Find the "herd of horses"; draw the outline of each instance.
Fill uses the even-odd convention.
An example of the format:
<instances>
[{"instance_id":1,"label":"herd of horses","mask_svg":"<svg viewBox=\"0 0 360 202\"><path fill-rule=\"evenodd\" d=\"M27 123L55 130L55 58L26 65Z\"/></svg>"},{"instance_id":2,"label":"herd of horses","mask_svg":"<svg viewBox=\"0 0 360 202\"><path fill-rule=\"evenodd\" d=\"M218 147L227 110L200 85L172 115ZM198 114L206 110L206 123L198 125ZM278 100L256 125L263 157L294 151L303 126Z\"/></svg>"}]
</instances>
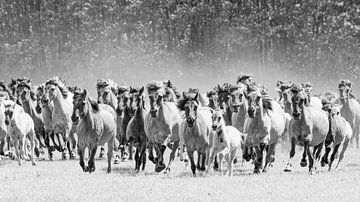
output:
<instances>
[{"instance_id":1,"label":"herd of horses","mask_svg":"<svg viewBox=\"0 0 360 202\"><path fill-rule=\"evenodd\" d=\"M328 91L318 95L312 95L312 83L297 84L287 81L278 81L275 86L279 95L276 99L270 95L266 86L252 82L252 75L240 73L234 84L225 83L214 88L206 93L202 93L197 89L190 89L180 94L170 80L152 81L143 87L132 87L118 84L109 79L98 79L97 84L97 99L92 99L87 89L67 85L60 77L54 77L39 85L35 86L29 78L12 79L8 84L0 80L0 155L11 155L21 166L21 161L30 159L34 166L36 157L45 156L51 160L55 151L62 153L62 159L73 159L78 155L83 172L95 172L95 156L99 146L101 159L105 153L104 145L107 144L108 174L112 169L112 158L117 165L121 161L135 159L135 172L144 171L147 158L155 165L155 172L170 172L171 165L177 155L185 162L190 161L193 176L198 171L212 172L216 170L223 173L223 160L227 163L226 175L232 176L234 163L237 159L236 154L242 151L242 159L254 163L254 173L266 172L274 163L276 147L280 144L289 149L289 160L284 171L291 172L296 145L304 148L300 166L309 168L309 173L315 172L318 163L331 169L335 159L339 158L337 168L350 142L354 143L359 149L360 117L360 105L352 94L352 83L348 80L341 80L338 84L338 93ZM167 148L172 149L167 166L164 161L164 153ZM88 162L85 164L85 151L88 147ZM15 156L9 151L15 150ZM195 151L198 155L195 163Z\"/></svg>"}]
</instances>

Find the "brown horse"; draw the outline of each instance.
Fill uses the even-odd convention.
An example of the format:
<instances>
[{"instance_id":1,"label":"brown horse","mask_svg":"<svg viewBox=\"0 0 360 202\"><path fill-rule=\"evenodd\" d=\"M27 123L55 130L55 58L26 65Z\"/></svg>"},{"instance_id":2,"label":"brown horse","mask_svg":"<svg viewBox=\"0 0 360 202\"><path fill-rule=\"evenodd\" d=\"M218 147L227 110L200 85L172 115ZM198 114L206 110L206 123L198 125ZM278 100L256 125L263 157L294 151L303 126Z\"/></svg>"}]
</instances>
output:
<instances>
[{"instance_id":1,"label":"brown horse","mask_svg":"<svg viewBox=\"0 0 360 202\"><path fill-rule=\"evenodd\" d=\"M115 111L110 107L106 105L99 104L91 100L85 88L83 92L78 94L74 96L74 103L73 112L71 118L73 122L78 122L78 152L80 159L80 165L84 172L88 172L90 173L95 171L95 164L94 160L98 145L99 147L107 143L108 149L107 158L108 156L108 164L107 173L111 173L111 160L113 151L114 141L116 133L116 118ZM85 147L88 147L90 151L90 157L88 162L88 166L85 166L84 159ZM107 107L107 110L103 109ZM112 112L111 114L109 110Z\"/></svg>"},{"instance_id":2,"label":"brown horse","mask_svg":"<svg viewBox=\"0 0 360 202\"><path fill-rule=\"evenodd\" d=\"M144 127L144 121L147 111L145 108L145 99L144 101L145 96L143 95L144 91L144 87L140 88L131 88L130 106L132 111L134 111L134 115L131 119L127 126L126 133L127 139L130 144L135 146L136 150L135 155L135 170L139 173L141 164L142 164L142 170L146 169L145 168L146 162L146 156L147 138Z\"/></svg>"},{"instance_id":3,"label":"brown horse","mask_svg":"<svg viewBox=\"0 0 360 202\"><path fill-rule=\"evenodd\" d=\"M309 172L311 175L316 167L315 163L319 160L321 152L324 142L329 130L329 123L327 114L324 111L313 106L309 106L309 98L307 94L299 87L295 86L292 90L293 118L290 122L289 131L290 136L291 140L291 146L290 157L287 166L284 171L287 172L291 171L292 165L291 161L295 153L295 146L299 145L304 147L303 157L300 164L304 168L307 164L306 156L310 157L309 158Z\"/></svg>"},{"instance_id":4,"label":"brown horse","mask_svg":"<svg viewBox=\"0 0 360 202\"><path fill-rule=\"evenodd\" d=\"M201 171L205 171L206 159L208 159L211 146L210 142L212 139L212 131L211 127L212 123L211 117L212 115L210 110L211 109L205 106L202 106L199 100L199 92L193 93L187 93L183 92L183 99L178 101L177 105L180 111L185 111L185 119L182 120L180 124L180 138L183 138L190 161L191 165L191 169L194 176L195 176L196 167L194 160L194 152L197 151L198 155L198 163L197 168Z\"/></svg>"},{"instance_id":5,"label":"brown horse","mask_svg":"<svg viewBox=\"0 0 360 202\"><path fill-rule=\"evenodd\" d=\"M177 108L175 103L171 102L165 102L163 98L164 98L165 94L165 88L162 82L154 81L147 85L147 89L150 102L150 111L145 117L145 131L147 135L149 142L149 159L156 163L155 171L160 172L166 167L163 161L163 155L166 149L166 144L173 141L172 147L172 151L170 155L170 159L166 171L169 172L170 170L170 166L175 157L175 152L179 145L180 140L179 131L179 126L181 119L179 110ZM157 155L157 160L155 160L152 154L152 147L154 147Z\"/></svg>"},{"instance_id":6,"label":"brown horse","mask_svg":"<svg viewBox=\"0 0 360 202\"><path fill-rule=\"evenodd\" d=\"M351 142L353 144L355 139L356 146L359 150L360 146L359 140L360 132L360 105L359 103L352 94L352 83L348 80L341 80L338 85L338 87L340 95L340 102L341 108L340 113L350 125L353 131Z\"/></svg>"},{"instance_id":7,"label":"brown horse","mask_svg":"<svg viewBox=\"0 0 360 202\"><path fill-rule=\"evenodd\" d=\"M247 92L246 95L249 105L248 112L248 116L245 122L245 127L244 131L247 135L245 143L244 155L245 159L249 159L250 154L246 153L248 152L247 148L254 148L256 152L256 159L254 163L255 167L254 169L254 173L259 173L262 168L265 173L267 166L275 160L275 149L279 139L284 133L286 125L286 118L284 113L279 104L272 98L267 94L262 94L260 90L256 86L252 86L250 91ZM265 152L266 154L265 164L263 168L263 156Z\"/></svg>"}]
</instances>

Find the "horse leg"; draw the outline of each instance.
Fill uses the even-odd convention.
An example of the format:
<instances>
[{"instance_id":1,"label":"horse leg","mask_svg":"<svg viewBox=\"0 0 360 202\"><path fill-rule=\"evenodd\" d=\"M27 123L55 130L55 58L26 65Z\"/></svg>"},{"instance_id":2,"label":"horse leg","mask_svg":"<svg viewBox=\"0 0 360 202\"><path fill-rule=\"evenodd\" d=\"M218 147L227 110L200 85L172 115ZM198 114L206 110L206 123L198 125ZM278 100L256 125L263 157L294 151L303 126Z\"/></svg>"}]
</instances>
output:
<instances>
[{"instance_id":1,"label":"horse leg","mask_svg":"<svg viewBox=\"0 0 360 202\"><path fill-rule=\"evenodd\" d=\"M89 173L91 173L95 171L95 161L94 163L95 156L97 149L98 146L96 142L93 146L94 147L89 147L91 148L91 152L88 162L88 169ZM111 163L110 165L110 172L111 170ZM111 160L111 155L110 157L110 162ZM108 171L109 169L109 164L108 166Z\"/></svg>"},{"instance_id":2,"label":"horse leg","mask_svg":"<svg viewBox=\"0 0 360 202\"><path fill-rule=\"evenodd\" d=\"M84 172L87 172L87 168L85 166L84 158L84 154L85 148L81 147L78 146L78 147L79 163Z\"/></svg>"},{"instance_id":3,"label":"horse leg","mask_svg":"<svg viewBox=\"0 0 360 202\"><path fill-rule=\"evenodd\" d=\"M222 173L223 175L222 170L223 172L222 163L224 156L223 152L220 152L218 155L218 167L219 165L218 170L222 176Z\"/></svg>"},{"instance_id":4,"label":"horse leg","mask_svg":"<svg viewBox=\"0 0 360 202\"><path fill-rule=\"evenodd\" d=\"M330 154L331 149L330 145L326 145L325 148L325 153L321 159L321 166L323 167L327 164L329 163L328 158L329 152Z\"/></svg>"},{"instance_id":5,"label":"horse leg","mask_svg":"<svg viewBox=\"0 0 360 202\"><path fill-rule=\"evenodd\" d=\"M191 170L193 174L194 178L196 175L196 166L194 160L194 153L193 151L189 151L188 149L187 153L191 164Z\"/></svg>"},{"instance_id":6,"label":"horse leg","mask_svg":"<svg viewBox=\"0 0 360 202\"><path fill-rule=\"evenodd\" d=\"M336 166L336 168L337 170L340 163L344 157L344 154L347 149L347 148L349 144L350 139L346 138L343 144L343 147L341 152L339 158L338 162Z\"/></svg>"},{"instance_id":7,"label":"horse leg","mask_svg":"<svg viewBox=\"0 0 360 202\"><path fill-rule=\"evenodd\" d=\"M329 167L328 171L331 171L332 165L336 157L338 151L341 144L337 144L336 146L335 144L330 160Z\"/></svg>"},{"instance_id":8,"label":"horse leg","mask_svg":"<svg viewBox=\"0 0 360 202\"><path fill-rule=\"evenodd\" d=\"M201 166L200 167L202 155L199 151L197 151L197 155L198 153L197 158L198 156L197 161L197 165L196 166L197 170L200 170Z\"/></svg>"},{"instance_id":9,"label":"horse leg","mask_svg":"<svg viewBox=\"0 0 360 202\"><path fill-rule=\"evenodd\" d=\"M216 157L217 151L216 153L215 149L210 149L209 153L209 157L208 159L206 172L209 173L211 169L211 166L215 158L213 157Z\"/></svg>"},{"instance_id":10,"label":"horse leg","mask_svg":"<svg viewBox=\"0 0 360 202\"><path fill-rule=\"evenodd\" d=\"M358 125L359 126L355 126L355 131L354 129L355 132L354 133L355 137L356 147L358 150L360 148L359 137L360 139L359 135L360 137L360 126Z\"/></svg>"},{"instance_id":11,"label":"horse leg","mask_svg":"<svg viewBox=\"0 0 360 202\"><path fill-rule=\"evenodd\" d=\"M157 163L155 167L155 172L160 172L165 169L166 166L165 166L163 162L164 158L163 160L163 155L166 149L166 146L159 144L155 144L155 148L157 155L158 159Z\"/></svg>"},{"instance_id":12,"label":"horse leg","mask_svg":"<svg viewBox=\"0 0 360 202\"><path fill-rule=\"evenodd\" d=\"M35 148L35 134L34 130L31 130L28 135L29 135L30 142L31 146L31 153L30 157L32 162L33 167L34 166L36 165L35 160L35 154L34 156Z\"/></svg>"},{"instance_id":13,"label":"horse leg","mask_svg":"<svg viewBox=\"0 0 360 202\"><path fill-rule=\"evenodd\" d=\"M76 146L76 141L75 136L74 138L75 133L70 133L69 136L68 146L68 150L70 155L70 159L75 159L75 154L76 156L75 152Z\"/></svg>"},{"instance_id":14,"label":"horse leg","mask_svg":"<svg viewBox=\"0 0 360 202\"><path fill-rule=\"evenodd\" d=\"M139 152L140 148L138 147L136 147L135 158L134 156L135 160L135 171L138 172L139 172L141 159L140 158L140 153L139 155L140 151Z\"/></svg>"},{"instance_id":15,"label":"horse leg","mask_svg":"<svg viewBox=\"0 0 360 202\"><path fill-rule=\"evenodd\" d=\"M129 156L128 160L133 160L133 154L132 149L133 151L133 147L130 143L128 146L128 150Z\"/></svg>"},{"instance_id":16,"label":"horse leg","mask_svg":"<svg viewBox=\"0 0 360 202\"><path fill-rule=\"evenodd\" d=\"M149 142L148 149L149 157L148 155L149 160L155 164L157 164L157 158L154 158L153 149L153 145L154 144L150 143Z\"/></svg>"},{"instance_id":17,"label":"horse leg","mask_svg":"<svg viewBox=\"0 0 360 202\"><path fill-rule=\"evenodd\" d=\"M284 168L284 172L291 172L292 170L292 161L295 154L296 141L294 137L291 138L291 139L289 158L288 162L285 169Z\"/></svg>"},{"instance_id":18,"label":"horse leg","mask_svg":"<svg viewBox=\"0 0 360 202\"><path fill-rule=\"evenodd\" d=\"M21 150L22 148L22 146L19 140L15 139L14 143L16 158L17 156L18 165L21 166L21 155L19 150L21 146Z\"/></svg>"},{"instance_id":19,"label":"horse leg","mask_svg":"<svg viewBox=\"0 0 360 202\"><path fill-rule=\"evenodd\" d=\"M99 159L102 159L105 153L105 150L103 146L101 146L99 157Z\"/></svg>"},{"instance_id":20,"label":"horse leg","mask_svg":"<svg viewBox=\"0 0 360 202\"><path fill-rule=\"evenodd\" d=\"M236 149L232 151L231 151L229 155L228 168L228 172L227 170L229 177L231 177L233 176L233 162L234 160L236 155L237 149Z\"/></svg>"},{"instance_id":21,"label":"horse leg","mask_svg":"<svg viewBox=\"0 0 360 202\"><path fill-rule=\"evenodd\" d=\"M220 170L219 169L219 166L217 157L215 154L214 163L213 169L216 171Z\"/></svg>"},{"instance_id":22,"label":"horse leg","mask_svg":"<svg viewBox=\"0 0 360 202\"><path fill-rule=\"evenodd\" d=\"M308 144L310 143L306 142L308 143L305 143L304 148L309 159L309 167L308 165L309 170L309 174L314 174L314 159L313 152L311 150L310 146Z\"/></svg>"},{"instance_id":23,"label":"horse leg","mask_svg":"<svg viewBox=\"0 0 360 202\"><path fill-rule=\"evenodd\" d=\"M256 153L256 160L255 158L254 164L255 168L254 169L254 173L258 174L262 168L263 164L263 160L264 156L263 155L266 145L261 143L259 147L255 147Z\"/></svg>"},{"instance_id":24,"label":"horse leg","mask_svg":"<svg viewBox=\"0 0 360 202\"><path fill-rule=\"evenodd\" d=\"M174 142L172 146L172 150L170 154L170 157L168 165L166 169L166 172L170 172L170 168L171 164L174 160L176 155L176 151L179 145L179 141L175 141L177 142Z\"/></svg>"},{"instance_id":25,"label":"horse leg","mask_svg":"<svg viewBox=\"0 0 360 202\"><path fill-rule=\"evenodd\" d=\"M207 157L206 152L203 152L201 155L201 164L200 171L205 171L206 170L206 166L205 166Z\"/></svg>"},{"instance_id":26,"label":"horse leg","mask_svg":"<svg viewBox=\"0 0 360 202\"><path fill-rule=\"evenodd\" d=\"M307 161L306 156L307 158L307 152L305 148L305 147L304 145L304 149L302 157L300 164L301 167L306 167L307 165Z\"/></svg>"},{"instance_id":27,"label":"horse leg","mask_svg":"<svg viewBox=\"0 0 360 202\"><path fill-rule=\"evenodd\" d=\"M146 143L142 143L140 147L140 164L142 163L142 171L146 170L145 169L146 161ZM140 165L138 166L140 167Z\"/></svg>"},{"instance_id":28,"label":"horse leg","mask_svg":"<svg viewBox=\"0 0 360 202\"><path fill-rule=\"evenodd\" d=\"M108 160L107 158L108 164L107 173L111 173L112 170L111 165L111 161L113 153L114 148L115 134L110 138L110 139L107 144L108 148L107 155ZM95 167L94 165L94 169L95 171Z\"/></svg>"},{"instance_id":29,"label":"horse leg","mask_svg":"<svg viewBox=\"0 0 360 202\"><path fill-rule=\"evenodd\" d=\"M267 166L273 162L272 160L273 158L276 146L276 143L272 143L274 144L269 145L268 150L266 156L266 160L265 165L263 171L264 172L268 171L267 170Z\"/></svg>"},{"instance_id":30,"label":"horse leg","mask_svg":"<svg viewBox=\"0 0 360 202\"><path fill-rule=\"evenodd\" d=\"M5 155L5 150L4 152L5 148L5 138L6 134L4 132L4 135L1 131L0 134L1 132L0 137L1 137L0 142L0 155L3 155L1 156Z\"/></svg>"}]
</instances>

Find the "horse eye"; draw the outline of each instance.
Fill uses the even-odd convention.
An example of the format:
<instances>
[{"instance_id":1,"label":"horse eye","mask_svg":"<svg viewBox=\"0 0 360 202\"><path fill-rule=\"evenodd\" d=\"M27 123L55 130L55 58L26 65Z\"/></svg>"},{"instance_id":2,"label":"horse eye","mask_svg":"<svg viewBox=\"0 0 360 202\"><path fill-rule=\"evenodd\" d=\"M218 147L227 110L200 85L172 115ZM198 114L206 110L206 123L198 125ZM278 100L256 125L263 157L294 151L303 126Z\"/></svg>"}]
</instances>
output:
<instances>
[{"instance_id":1,"label":"horse eye","mask_svg":"<svg viewBox=\"0 0 360 202\"><path fill-rule=\"evenodd\" d=\"M222 120L221 119L221 117L218 117L218 121Z\"/></svg>"}]
</instances>

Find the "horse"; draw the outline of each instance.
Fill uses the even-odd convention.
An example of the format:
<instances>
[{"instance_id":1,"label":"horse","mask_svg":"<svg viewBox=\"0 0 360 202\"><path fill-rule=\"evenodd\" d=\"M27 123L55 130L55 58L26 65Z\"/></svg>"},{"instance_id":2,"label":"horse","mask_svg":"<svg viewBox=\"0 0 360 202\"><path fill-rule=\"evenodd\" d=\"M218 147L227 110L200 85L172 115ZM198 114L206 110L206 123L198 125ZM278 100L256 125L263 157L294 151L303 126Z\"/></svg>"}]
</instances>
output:
<instances>
[{"instance_id":1,"label":"horse","mask_svg":"<svg viewBox=\"0 0 360 202\"><path fill-rule=\"evenodd\" d=\"M278 102L283 108L285 113L292 114L291 92L291 89L295 84L290 81L291 82L279 81L277 82L277 86L275 89L279 94Z\"/></svg>"},{"instance_id":2,"label":"horse","mask_svg":"<svg viewBox=\"0 0 360 202\"><path fill-rule=\"evenodd\" d=\"M340 146L342 146L342 149L336 168L337 169L344 156L346 150L350 141L352 134L352 129L350 125L340 114L340 109L338 105L326 105L326 103L322 109L328 113L330 128L325 140L325 153L321 160L321 166L323 167L327 164L329 164L329 171L331 170L333 162L337 156ZM329 163L328 156L331 150L333 147L333 151Z\"/></svg>"},{"instance_id":3,"label":"horse","mask_svg":"<svg viewBox=\"0 0 360 202\"><path fill-rule=\"evenodd\" d=\"M322 103L320 98L315 96L310 95L312 94L312 84L309 82L305 82L307 83L302 83L301 85L305 92L308 96L309 102L309 106L313 106L319 109L322 109Z\"/></svg>"},{"instance_id":4,"label":"horse","mask_svg":"<svg viewBox=\"0 0 360 202\"><path fill-rule=\"evenodd\" d=\"M130 106L131 108L130 110L134 112L134 115L129 122L126 129L126 136L127 140L130 144L135 146L136 150L135 155L135 171L139 173L141 164L142 164L142 171L144 171L146 163L146 156L147 138L144 127L144 122L145 116L147 112L145 105L144 87L140 88L131 88Z\"/></svg>"},{"instance_id":5,"label":"horse","mask_svg":"<svg viewBox=\"0 0 360 202\"><path fill-rule=\"evenodd\" d=\"M31 152L30 157L33 166L36 166L34 152L35 154L35 136L34 123L30 115L25 112L21 106L12 101L8 101L5 105L5 123L9 128L9 135L14 145L17 159L19 166L21 166L21 156L24 156L26 153L26 144L27 138L29 138L31 147Z\"/></svg>"},{"instance_id":6,"label":"horse","mask_svg":"<svg viewBox=\"0 0 360 202\"><path fill-rule=\"evenodd\" d=\"M84 172L88 172L91 173L95 171L95 164L94 160L97 149L97 147L103 145L107 142L108 150L107 156L108 158L108 164L107 173L111 173L111 161L113 150L114 142L116 134L116 116L115 111L110 107L106 105L100 104L91 100L86 89L84 89L81 93L74 95L74 104L73 111L71 117L72 121L78 123L78 152L80 160L80 165ZM85 166L84 159L85 150L86 146L90 152L90 157L88 162L88 166Z\"/></svg>"},{"instance_id":7,"label":"horse","mask_svg":"<svg viewBox=\"0 0 360 202\"><path fill-rule=\"evenodd\" d=\"M164 85L160 82L156 81L151 81L147 86L147 93L150 100L150 112L145 115L145 123L144 123L146 135L147 135L149 143L149 159L156 164L155 169L156 172L160 172L166 168L166 172L170 172L170 168L171 164L175 157L175 152L179 145L180 141L179 131L179 127L181 119L179 110L174 102L165 102L163 99L165 95L165 89ZM163 162L163 156L166 149L166 144L173 141L172 147L172 151L170 155L170 159L167 168ZM152 151L153 146L154 147L158 158L154 158Z\"/></svg>"},{"instance_id":8,"label":"horse","mask_svg":"<svg viewBox=\"0 0 360 202\"><path fill-rule=\"evenodd\" d=\"M209 158L207 172L209 172L210 168L215 156L219 153L219 169L222 173L222 160L224 156L228 164L227 171L228 175L232 178L233 170L233 164L236 154L236 153L241 146L243 141L242 137L244 136L236 127L230 126L226 126L224 121L223 114L223 110L216 110L212 116L212 129L217 133L213 137L212 143L212 147L210 151L210 156Z\"/></svg>"},{"instance_id":9,"label":"horse","mask_svg":"<svg viewBox=\"0 0 360 202\"><path fill-rule=\"evenodd\" d=\"M228 105L229 105L232 112L232 119L231 117L232 124L230 124L239 130L239 131L243 131L244 129L244 125L246 117L247 117L248 105L247 101L244 95L245 86L243 85L239 85L235 86L230 86L229 90L230 98L228 101Z\"/></svg>"},{"instance_id":10,"label":"horse","mask_svg":"<svg viewBox=\"0 0 360 202\"><path fill-rule=\"evenodd\" d=\"M62 138L59 138L60 142L60 147L62 154L62 159L67 159L67 153L66 146L70 150L73 148L71 144L73 143L69 138L71 130L73 126L71 119L71 115L73 112L73 105L72 103L73 95L68 89L65 84L60 78L56 76L49 80L45 84L45 99L52 101L54 106L52 114L53 125L54 131L55 136L59 135ZM70 158L74 158L73 150L70 153Z\"/></svg>"},{"instance_id":11,"label":"horse","mask_svg":"<svg viewBox=\"0 0 360 202\"><path fill-rule=\"evenodd\" d=\"M191 169L194 176L196 175L196 168L201 171L205 171L206 160L209 158L211 144L209 143L212 138L211 119L211 113L210 108L202 105L199 100L199 92L191 93L187 93L183 92L183 98L178 101L177 105L178 109L185 112L185 119L182 120L180 124L179 134L182 142L184 142L191 165ZM198 155L198 162L196 167L194 160L194 152L197 151Z\"/></svg>"},{"instance_id":12,"label":"horse","mask_svg":"<svg viewBox=\"0 0 360 202\"><path fill-rule=\"evenodd\" d=\"M315 163L319 160L321 152L324 142L329 130L329 123L327 114L322 110L309 104L309 98L307 94L304 90L297 86L292 89L292 94L293 117L290 122L289 129L289 133L291 140L291 148L287 165L284 171L287 172L291 172L292 168L292 159L295 154L295 145L303 146L304 150L300 165L303 167L307 167L307 162L306 157L309 156L309 173L313 174L316 167Z\"/></svg>"},{"instance_id":13,"label":"horse","mask_svg":"<svg viewBox=\"0 0 360 202\"><path fill-rule=\"evenodd\" d=\"M216 89L217 94L218 96L218 100L219 108L223 110L224 112L224 118L226 125L231 125L232 123L232 112L229 105L228 106L229 101L229 97L230 95L229 90L230 86L228 83L224 83L223 86L218 85Z\"/></svg>"},{"instance_id":14,"label":"horse","mask_svg":"<svg viewBox=\"0 0 360 202\"><path fill-rule=\"evenodd\" d=\"M118 86L113 80L109 79L98 79L96 84L98 97L97 98L97 102L100 104L106 104L110 106L111 106L115 111L118 106L118 101L117 97L118 91ZM101 148L99 158L102 158L105 153L105 150L102 146ZM116 156L115 163L116 165L118 162L118 156Z\"/></svg>"},{"instance_id":15,"label":"horse","mask_svg":"<svg viewBox=\"0 0 360 202\"><path fill-rule=\"evenodd\" d=\"M348 80L340 80L338 84L338 88L340 96L340 113L350 125L353 131L351 142L351 144L353 144L355 139L356 146L358 150L360 146L359 144L360 126L360 105L359 103L351 93L352 89L352 83Z\"/></svg>"},{"instance_id":16,"label":"horse","mask_svg":"<svg viewBox=\"0 0 360 202\"><path fill-rule=\"evenodd\" d=\"M260 90L256 86L250 85L252 86L248 86L248 90L245 95L247 99L249 105L248 112L248 116L245 121L244 132L247 136L245 142L245 147L243 152L243 156L245 160L249 160L251 155L247 149L251 148L255 149L256 154L256 158L254 162L254 173L259 173L261 168L263 167L263 173L267 171L267 166L275 160L275 149L279 138L284 134L286 125L286 120L285 115L279 104L272 98L267 94L262 94ZM266 152L265 166L263 166L263 153Z\"/></svg>"},{"instance_id":17,"label":"horse","mask_svg":"<svg viewBox=\"0 0 360 202\"><path fill-rule=\"evenodd\" d=\"M36 140L35 154L39 157L40 153L43 149L47 148L46 144L45 143L45 132L44 121L42 115L36 111L36 106L37 102L35 92L30 80L29 80L25 82L18 82L17 91L18 99L17 99L22 106L25 112L29 114L33 121L35 130Z\"/></svg>"}]
</instances>

